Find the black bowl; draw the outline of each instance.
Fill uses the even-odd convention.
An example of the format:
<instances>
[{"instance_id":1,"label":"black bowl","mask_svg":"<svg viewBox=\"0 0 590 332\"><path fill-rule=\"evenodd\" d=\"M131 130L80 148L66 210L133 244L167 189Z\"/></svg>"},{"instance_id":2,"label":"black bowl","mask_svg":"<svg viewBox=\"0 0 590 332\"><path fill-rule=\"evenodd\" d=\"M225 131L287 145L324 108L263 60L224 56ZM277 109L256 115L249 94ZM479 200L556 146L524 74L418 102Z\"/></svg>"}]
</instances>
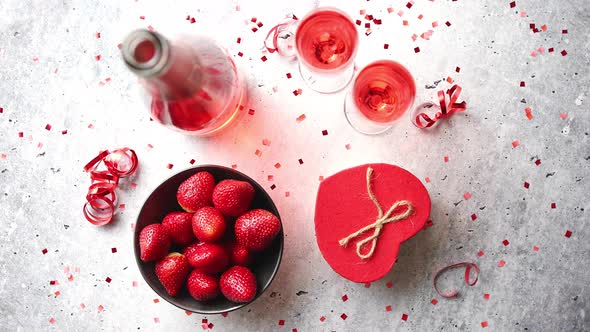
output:
<instances>
[{"instance_id":1,"label":"black bowl","mask_svg":"<svg viewBox=\"0 0 590 332\"><path fill-rule=\"evenodd\" d=\"M183 211L176 199L176 193L180 184L191 176L202 171L210 172L217 182L226 179L232 179L250 182L255 190L255 196L252 203L251 209L259 208L268 210L280 219L279 213L271 198L261 186L255 181L241 172L225 167L213 165L202 165L183 171L167 179L155 189L147 199L141 209L136 224L134 234L134 251L137 264L143 277L150 287L162 298L181 309L202 314L216 314L229 312L243 307L249 303L235 303L226 299L221 295L215 300L207 302L200 302L193 299L185 288L177 297L170 296L161 284L155 274L155 262L144 262L140 260L139 237L140 231L149 224L160 223L166 214L176 211ZM254 301L268 288L278 270L282 256L283 246L283 232L281 226L281 231L271 247L262 252L256 254L256 259L249 268L253 271L257 279L258 291ZM173 247L171 251L181 249Z\"/></svg>"}]
</instances>

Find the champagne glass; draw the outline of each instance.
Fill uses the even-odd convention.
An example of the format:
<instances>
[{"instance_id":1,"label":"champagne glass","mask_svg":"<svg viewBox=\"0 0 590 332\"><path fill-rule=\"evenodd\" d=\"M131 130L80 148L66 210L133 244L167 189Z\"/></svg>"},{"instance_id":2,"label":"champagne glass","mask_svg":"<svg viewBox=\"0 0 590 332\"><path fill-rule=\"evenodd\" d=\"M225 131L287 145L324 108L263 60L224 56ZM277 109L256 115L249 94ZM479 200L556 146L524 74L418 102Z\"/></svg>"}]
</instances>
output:
<instances>
[{"instance_id":1,"label":"champagne glass","mask_svg":"<svg viewBox=\"0 0 590 332\"><path fill-rule=\"evenodd\" d=\"M310 88L321 93L331 93L339 91L346 87L354 75L354 60L358 47L358 33L354 24L350 17L341 10L331 7L321 7L312 11L301 20L294 18L288 22L282 23L271 29L265 43L270 52L276 51L281 55L287 57L296 57L299 63L299 70L303 79Z\"/></svg>"},{"instance_id":2,"label":"champagne glass","mask_svg":"<svg viewBox=\"0 0 590 332\"><path fill-rule=\"evenodd\" d=\"M416 92L415 82L409 71L399 63L389 60L378 60L364 67L355 78L352 89L346 94L344 108L345 116L352 127L363 134L374 135L383 133L390 129L394 123L398 121L413 104Z\"/></svg>"}]
</instances>

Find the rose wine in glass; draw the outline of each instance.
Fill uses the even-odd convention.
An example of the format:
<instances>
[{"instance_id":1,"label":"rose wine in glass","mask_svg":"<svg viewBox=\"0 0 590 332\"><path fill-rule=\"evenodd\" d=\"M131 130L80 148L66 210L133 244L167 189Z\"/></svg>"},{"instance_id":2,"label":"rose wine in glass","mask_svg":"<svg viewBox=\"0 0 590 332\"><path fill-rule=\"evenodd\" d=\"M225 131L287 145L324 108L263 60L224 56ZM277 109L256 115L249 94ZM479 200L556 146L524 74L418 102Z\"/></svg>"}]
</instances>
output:
<instances>
[{"instance_id":1,"label":"rose wine in glass","mask_svg":"<svg viewBox=\"0 0 590 332\"><path fill-rule=\"evenodd\" d=\"M300 71L304 80L313 90L324 93L329 93L339 91L349 83L354 73L354 59L358 46L358 33L352 20L343 12L335 8L326 7L317 9L308 14L299 24L295 33L295 45L299 60Z\"/></svg>"},{"instance_id":2,"label":"rose wine in glass","mask_svg":"<svg viewBox=\"0 0 590 332\"><path fill-rule=\"evenodd\" d=\"M185 133L201 136L210 135L217 132L231 122L239 108L243 93L243 87L235 64L227 52L211 39L204 37L192 37L179 40L169 41L158 33L146 30L137 30L128 35L121 48L125 64L139 77L141 85L145 88L146 96L153 119L169 127Z\"/></svg>"},{"instance_id":3,"label":"rose wine in glass","mask_svg":"<svg viewBox=\"0 0 590 332\"><path fill-rule=\"evenodd\" d=\"M348 94L345 101L345 114L350 124L358 131L365 134L379 134L388 130L412 105L415 99L416 89L414 79L407 69L397 62L386 60L381 60L372 63L361 70L356 78L352 89Z\"/></svg>"}]
</instances>

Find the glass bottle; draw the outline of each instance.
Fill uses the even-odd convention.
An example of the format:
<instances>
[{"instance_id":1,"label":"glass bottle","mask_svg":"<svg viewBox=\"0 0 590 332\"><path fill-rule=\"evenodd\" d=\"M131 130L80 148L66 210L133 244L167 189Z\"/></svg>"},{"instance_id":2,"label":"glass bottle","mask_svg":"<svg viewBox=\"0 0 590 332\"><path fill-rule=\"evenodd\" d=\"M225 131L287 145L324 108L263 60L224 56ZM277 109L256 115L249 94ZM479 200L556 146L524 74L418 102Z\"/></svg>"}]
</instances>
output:
<instances>
[{"instance_id":1,"label":"glass bottle","mask_svg":"<svg viewBox=\"0 0 590 332\"><path fill-rule=\"evenodd\" d=\"M159 33L147 30L135 30L127 36L121 47L123 58L129 69L136 74L147 95L152 118L160 123L184 133L201 136L214 134L229 124L236 115L243 95L243 86L234 62L226 50L211 39L201 36L169 41Z\"/></svg>"}]
</instances>

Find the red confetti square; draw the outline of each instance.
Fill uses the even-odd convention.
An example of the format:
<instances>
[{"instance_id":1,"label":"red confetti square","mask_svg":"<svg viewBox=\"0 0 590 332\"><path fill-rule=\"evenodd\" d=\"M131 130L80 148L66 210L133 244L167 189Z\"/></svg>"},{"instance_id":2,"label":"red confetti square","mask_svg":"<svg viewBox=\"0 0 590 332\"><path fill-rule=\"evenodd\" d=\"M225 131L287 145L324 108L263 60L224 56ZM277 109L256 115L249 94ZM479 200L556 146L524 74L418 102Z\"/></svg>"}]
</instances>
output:
<instances>
[{"instance_id":1,"label":"red confetti square","mask_svg":"<svg viewBox=\"0 0 590 332\"><path fill-rule=\"evenodd\" d=\"M404 313L401 318L403 321L407 321L408 317L408 315Z\"/></svg>"},{"instance_id":2,"label":"red confetti square","mask_svg":"<svg viewBox=\"0 0 590 332\"><path fill-rule=\"evenodd\" d=\"M366 282L364 285L365 288L370 288L371 284L370 282Z\"/></svg>"},{"instance_id":3,"label":"red confetti square","mask_svg":"<svg viewBox=\"0 0 590 332\"><path fill-rule=\"evenodd\" d=\"M50 283L50 285L56 285L57 283L57 281L55 280L51 280Z\"/></svg>"},{"instance_id":4,"label":"red confetti square","mask_svg":"<svg viewBox=\"0 0 590 332\"><path fill-rule=\"evenodd\" d=\"M471 217L472 221L475 221L477 219L477 215L476 214L472 214Z\"/></svg>"},{"instance_id":5,"label":"red confetti square","mask_svg":"<svg viewBox=\"0 0 590 332\"><path fill-rule=\"evenodd\" d=\"M266 56L262 56L261 59L263 62L267 61L267 60Z\"/></svg>"},{"instance_id":6,"label":"red confetti square","mask_svg":"<svg viewBox=\"0 0 590 332\"><path fill-rule=\"evenodd\" d=\"M537 246L533 246L533 251L538 252L539 251L539 247Z\"/></svg>"},{"instance_id":7,"label":"red confetti square","mask_svg":"<svg viewBox=\"0 0 590 332\"><path fill-rule=\"evenodd\" d=\"M431 302L432 305L436 305L438 302L438 300L436 299L432 299Z\"/></svg>"},{"instance_id":8,"label":"red confetti square","mask_svg":"<svg viewBox=\"0 0 590 332\"><path fill-rule=\"evenodd\" d=\"M259 157L262 155L262 151L261 151L257 149L255 152L255 155Z\"/></svg>"},{"instance_id":9,"label":"red confetti square","mask_svg":"<svg viewBox=\"0 0 590 332\"><path fill-rule=\"evenodd\" d=\"M356 23L359 27L360 26L362 22L360 21L362 20L356 20L355 24Z\"/></svg>"},{"instance_id":10,"label":"red confetti square","mask_svg":"<svg viewBox=\"0 0 590 332\"><path fill-rule=\"evenodd\" d=\"M50 124L46 124L45 129L48 131L50 131L52 127Z\"/></svg>"},{"instance_id":11,"label":"red confetti square","mask_svg":"<svg viewBox=\"0 0 590 332\"><path fill-rule=\"evenodd\" d=\"M4 108L0 107L0 114L3 113L3 109Z\"/></svg>"},{"instance_id":12,"label":"red confetti square","mask_svg":"<svg viewBox=\"0 0 590 332\"><path fill-rule=\"evenodd\" d=\"M109 277L108 277L104 280L108 283L109 283L113 280Z\"/></svg>"},{"instance_id":13,"label":"red confetti square","mask_svg":"<svg viewBox=\"0 0 590 332\"><path fill-rule=\"evenodd\" d=\"M388 49L389 48L389 44L384 44L384 49Z\"/></svg>"},{"instance_id":14,"label":"red confetti square","mask_svg":"<svg viewBox=\"0 0 590 332\"><path fill-rule=\"evenodd\" d=\"M526 107L525 110L526 118L527 116L528 120L531 120L533 117L532 113L532 109L530 107Z\"/></svg>"},{"instance_id":15,"label":"red confetti square","mask_svg":"<svg viewBox=\"0 0 590 332\"><path fill-rule=\"evenodd\" d=\"M265 138L265 139L262 140L262 144L265 146L270 146L271 142L270 140Z\"/></svg>"},{"instance_id":16,"label":"red confetti square","mask_svg":"<svg viewBox=\"0 0 590 332\"><path fill-rule=\"evenodd\" d=\"M541 160L539 159L538 158L535 162L535 163L537 166L541 165Z\"/></svg>"},{"instance_id":17,"label":"red confetti square","mask_svg":"<svg viewBox=\"0 0 590 332\"><path fill-rule=\"evenodd\" d=\"M391 312L392 310L392 306L391 305L387 305L386 308L385 308L387 312Z\"/></svg>"},{"instance_id":18,"label":"red confetti square","mask_svg":"<svg viewBox=\"0 0 590 332\"><path fill-rule=\"evenodd\" d=\"M321 316L320 319L321 322L323 322L327 319L323 316Z\"/></svg>"},{"instance_id":19,"label":"red confetti square","mask_svg":"<svg viewBox=\"0 0 590 332\"><path fill-rule=\"evenodd\" d=\"M426 183L430 183L430 181L431 181L429 177L426 177L425 180Z\"/></svg>"},{"instance_id":20,"label":"red confetti square","mask_svg":"<svg viewBox=\"0 0 590 332\"><path fill-rule=\"evenodd\" d=\"M111 247L111 252L114 253L118 252L117 251L117 248L113 247L112 249Z\"/></svg>"},{"instance_id":21,"label":"red confetti square","mask_svg":"<svg viewBox=\"0 0 590 332\"><path fill-rule=\"evenodd\" d=\"M483 321L482 323L481 321L481 326L484 328L488 327L488 322L487 321Z\"/></svg>"},{"instance_id":22,"label":"red confetti square","mask_svg":"<svg viewBox=\"0 0 590 332\"><path fill-rule=\"evenodd\" d=\"M100 61L102 57L101 56L100 54L95 56L96 61Z\"/></svg>"},{"instance_id":23,"label":"red confetti square","mask_svg":"<svg viewBox=\"0 0 590 332\"><path fill-rule=\"evenodd\" d=\"M445 163L449 161L449 157L448 156L444 156L443 159Z\"/></svg>"},{"instance_id":24,"label":"red confetti square","mask_svg":"<svg viewBox=\"0 0 590 332\"><path fill-rule=\"evenodd\" d=\"M285 197L289 197L290 196L290 192L286 191L288 192L285 192Z\"/></svg>"},{"instance_id":25,"label":"red confetti square","mask_svg":"<svg viewBox=\"0 0 590 332\"><path fill-rule=\"evenodd\" d=\"M482 250L478 251L478 254L476 254L480 257L484 256L484 252Z\"/></svg>"},{"instance_id":26,"label":"red confetti square","mask_svg":"<svg viewBox=\"0 0 590 332\"><path fill-rule=\"evenodd\" d=\"M294 328L293 327L292 332L298 332L296 328Z\"/></svg>"},{"instance_id":27,"label":"red confetti square","mask_svg":"<svg viewBox=\"0 0 590 332\"><path fill-rule=\"evenodd\" d=\"M561 53L562 56L566 56L567 55L567 51L566 50L562 50Z\"/></svg>"},{"instance_id":28,"label":"red confetti square","mask_svg":"<svg viewBox=\"0 0 590 332\"><path fill-rule=\"evenodd\" d=\"M365 23L364 27L368 29L369 27L370 29L370 23Z\"/></svg>"},{"instance_id":29,"label":"red confetti square","mask_svg":"<svg viewBox=\"0 0 590 332\"><path fill-rule=\"evenodd\" d=\"M49 319L49 323L51 324L54 324L56 320L52 317Z\"/></svg>"},{"instance_id":30,"label":"red confetti square","mask_svg":"<svg viewBox=\"0 0 590 332\"><path fill-rule=\"evenodd\" d=\"M529 183L525 181L524 184L524 188L528 189L530 185Z\"/></svg>"},{"instance_id":31,"label":"red confetti square","mask_svg":"<svg viewBox=\"0 0 590 332\"><path fill-rule=\"evenodd\" d=\"M465 192L463 196L465 200L469 200L471 197L472 196L470 192Z\"/></svg>"},{"instance_id":32,"label":"red confetti square","mask_svg":"<svg viewBox=\"0 0 590 332\"><path fill-rule=\"evenodd\" d=\"M504 260L500 260L498 263L498 267L504 267L506 263Z\"/></svg>"},{"instance_id":33,"label":"red confetti square","mask_svg":"<svg viewBox=\"0 0 590 332\"><path fill-rule=\"evenodd\" d=\"M306 115L304 114L302 114L296 118L297 123L298 122L301 122L306 119Z\"/></svg>"},{"instance_id":34,"label":"red confetti square","mask_svg":"<svg viewBox=\"0 0 590 332\"><path fill-rule=\"evenodd\" d=\"M328 131L326 130L322 130L322 134L323 136L327 136L328 135Z\"/></svg>"},{"instance_id":35,"label":"red confetti square","mask_svg":"<svg viewBox=\"0 0 590 332\"><path fill-rule=\"evenodd\" d=\"M188 311L185 310L185 314L188 316L192 315L192 312Z\"/></svg>"},{"instance_id":36,"label":"red confetti square","mask_svg":"<svg viewBox=\"0 0 590 332\"><path fill-rule=\"evenodd\" d=\"M154 322L156 323L160 323L160 321L159 317L154 317Z\"/></svg>"},{"instance_id":37,"label":"red confetti square","mask_svg":"<svg viewBox=\"0 0 590 332\"><path fill-rule=\"evenodd\" d=\"M241 42L241 37L238 37L236 41L239 45Z\"/></svg>"},{"instance_id":38,"label":"red confetti square","mask_svg":"<svg viewBox=\"0 0 590 332\"><path fill-rule=\"evenodd\" d=\"M520 82L520 87L525 87L526 85L527 84L523 81Z\"/></svg>"},{"instance_id":39,"label":"red confetti square","mask_svg":"<svg viewBox=\"0 0 590 332\"><path fill-rule=\"evenodd\" d=\"M491 295L487 293L486 292L483 296L485 300L489 300L490 296Z\"/></svg>"},{"instance_id":40,"label":"red confetti square","mask_svg":"<svg viewBox=\"0 0 590 332\"><path fill-rule=\"evenodd\" d=\"M196 162L195 159L192 159L188 162L192 165Z\"/></svg>"},{"instance_id":41,"label":"red confetti square","mask_svg":"<svg viewBox=\"0 0 590 332\"><path fill-rule=\"evenodd\" d=\"M556 203L551 203L551 209L555 209L556 207Z\"/></svg>"},{"instance_id":42,"label":"red confetti square","mask_svg":"<svg viewBox=\"0 0 590 332\"><path fill-rule=\"evenodd\" d=\"M193 24L197 21L195 19L193 16L190 20L190 23Z\"/></svg>"},{"instance_id":43,"label":"red confetti square","mask_svg":"<svg viewBox=\"0 0 590 332\"><path fill-rule=\"evenodd\" d=\"M258 28L257 27L253 27L252 26L251 31L255 33L257 30L258 32Z\"/></svg>"},{"instance_id":44,"label":"red confetti square","mask_svg":"<svg viewBox=\"0 0 590 332\"><path fill-rule=\"evenodd\" d=\"M65 135L69 132L66 130L62 130L61 133L63 135Z\"/></svg>"},{"instance_id":45,"label":"red confetti square","mask_svg":"<svg viewBox=\"0 0 590 332\"><path fill-rule=\"evenodd\" d=\"M349 150L351 149L351 145L350 144L346 144L345 147L348 151Z\"/></svg>"},{"instance_id":46,"label":"red confetti square","mask_svg":"<svg viewBox=\"0 0 590 332\"><path fill-rule=\"evenodd\" d=\"M512 143L513 148L515 148L519 146L520 144L521 143L517 140L514 140Z\"/></svg>"},{"instance_id":47,"label":"red confetti square","mask_svg":"<svg viewBox=\"0 0 590 332\"><path fill-rule=\"evenodd\" d=\"M141 20L145 20L145 16L141 15L143 16L139 16L139 17Z\"/></svg>"},{"instance_id":48,"label":"red confetti square","mask_svg":"<svg viewBox=\"0 0 590 332\"><path fill-rule=\"evenodd\" d=\"M445 24L446 25L449 27L452 25L449 21L446 21Z\"/></svg>"},{"instance_id":49,"label":"red confetti square","mask_svg":"<svg viewBox=\"0 0 590 332\"><path fill-rule=\"evenodd\" d=\"M249 109L248 112L249 115L254 115L255 114L255 110L253 109Z\"/></svg>"},{"instance_id":50,"label":"red confetti square","mask_svg":"<svg viewBox=\"0 0 590 332\"><path fill-rule=\"evenodd\" d=\"M262 22L258 22L257 25L259 28L262 27L263 27L263 23Z\"/></svg>"},{"instance_id":51,"label":"red confetti square","mask_svg":"<svg viewBox=\"0 0 590 332\"><path fill-rule=\"evenodd\" d=\"M302 159L301 159L298 160L298 161L300 165L305 163L304 162Z\"/></svg>"},{"instance_id":52,"label":"red confetti square","mask_svg":"<svg viewBox=\"0 0 590 332\"><path fill-rule=\"evenodd\" d=\"M340 316L342 320L346 320L348 316L344 313Z\"/></svg>"},{"instance_id":53,"label":"red confetti square","mask_svg":"<svg viewBox=\"0 0 590 332\"><path fill-rule=\"evenodd\" d=\"M407 8L409 9L414 5L410 2L408 2L406 5Z\"/></svg>"},{"instance_id":54,"label":"red confetti square","mask_svg":"<svg viewBox=\"0 0 590 332\"><path fill-rule=\"evenodd\" d=\"M560 117L563 121L564 120L567 118L567 113L560 113Z\"/></svg>"},{"instance_id":55,"label":"red confetti square","mask_svg":"<svg viewBox=\"0 0 590 332\"><path fill-rule=\"evenodd\" d=\"M291 73L287 73L286 76L288 79L291 79L292 77Z\"/></svg>"},{"instance_id":56,"label":"red confetti square","mask_svg":"<svg viewBox=\"0 0 590 332\"><path fill-rule=\"evenodd\" d=\"M392 13L394 10L394 8L390 7L387 8L388 13Z\"/></svg>"},{"instance_id":57,"label":"red confetti square","mask_svg":"<svg viewBox=\"0 0 590 332\"><path fill-rule=\"evenodd\" d=\"M284 326L285 322L284 320L279 320L278 323L279 326Z\"/></svg>"},{"instance_id":58,"label":"red confetti square","mask_svg":"<svg viewBox=\"0 0 590 332\"><path fill-rule=\"evenodd\" d=\"M99 312L102 312L104 310L104 306L103 305L99 305L97 308Z\"/></svg>"},{"instance_id":59,"label":"red confetti square","mask_svg":"<svg viewBox=\"0 0 590 332\"><path fill-rule=\"evenodd\" d=\"M568 34L568 30L567 29L563 29L562 32L562 34Z\"/></svg>"},{"instance_id":60,"label":"red confetti square","mask_svg":"<svg viewBox=\"0 0 590 332\"><path fill-rule=\"evenodd\" d=\"M548 52L552 53L550 52L554 52L554 48L550 48L549 47Z\"/></svg>"},{"instance_id":61,"label":"red confetti square","mask_svg":"<svg viewBox=\"0 0 590 332\"><path fill-rule=\"evenodd\" d=\"M238 56L243 57L243 53L242 52L238 52Z\"/></svg>"},{"instance_id":62,"label":"red confetti square","mask_svg":"<svg viewBox=\"0 0 590 332\"><path fill-rule=\"evenodd\" d=\"M167 168L169 169L172 169L173 168L173 164L169 164L171 163L167 164Z\"/></svg>"},{"instance_id":63,"label":"red confetti square","mask_svg":"<svg viewBox=\"0 0 590 332\"><path fill-rule=\"evenodd\" d=\"M502 242L504 246L508 246L509 245L509 241L505 239L505 240L502 241Z\"/></svg>"},{"instance_id":64,"label":"red confetti square","mask_svg":"<svg viewBox=\"0 0 590 332\"><path fill-rule=\"evenodd\" d=\"M386 284L387 289L388 288L392 288L393 286L393 282L392 281L388 281Z\"/></svg>"},{"instance_id":65,"label":"red confetti square","mask_svg":"<svg viewBox=\"0 0 590 332\"><path fill-rule=\"evenodd\" d=\"M414 50L415 53L419 53L420 52L420 48L419 47L415 47Z\"/></svg>"},{"instance_id":66,"label":"red confetti square","mask_svg":"<svg viewBox=\"0 0 590 332\"><path fill-rule=\"evenodd\" d=\"M567 230L565 234L565 237L570 238L573 233L569 230Z\"/></svg>"},{"instance_id":67,"label":"red confetti square","mask_svg":"<svg viewBox=\"0 0 590 332\"><path fill-rule=\"evenodd\" d=\"M21 138L25 135L24 134L23 132L19 132L18 135L19 138Z\"/></svg>"},{"instance_id":68,"label":"red confetti square","mask_svg":"<svg viewBox=\"0 0 590 332\"><path fill-rule=\"evenodd\" d=\"M345 302L348 300L348 297L345 293L342 297L342 301Z\"/></svg>"},{"instance_id":69,"label":"red confetti square","mask_svg":"<svg viewBox=\"0 0 590 332\"><path fill-rule=\"evenodd\" d=\"M42 250L43 255L47 254L48 250L45 248L43 249Z\"/></svg>"},{"instance_id":70,"label":"red confetti square","mask_svg":"<svg viewBox=\"0 0 590 332\"><path fill-rule=\"evenodd\" d=\"M278 169L281 167L281 164L279 163L277 163L273 166Z\"/></svg>"},{"instance_id":71,"label":"red confetti square","mask_svg":"<svg viewBox=\"0 0 590 332\"><path fill-rule=\"evenodd\" d=\"M156 304L160 302L159 299L155 298L154 300L153 298L153 302Z\"/></svg>"}]
</instances>

